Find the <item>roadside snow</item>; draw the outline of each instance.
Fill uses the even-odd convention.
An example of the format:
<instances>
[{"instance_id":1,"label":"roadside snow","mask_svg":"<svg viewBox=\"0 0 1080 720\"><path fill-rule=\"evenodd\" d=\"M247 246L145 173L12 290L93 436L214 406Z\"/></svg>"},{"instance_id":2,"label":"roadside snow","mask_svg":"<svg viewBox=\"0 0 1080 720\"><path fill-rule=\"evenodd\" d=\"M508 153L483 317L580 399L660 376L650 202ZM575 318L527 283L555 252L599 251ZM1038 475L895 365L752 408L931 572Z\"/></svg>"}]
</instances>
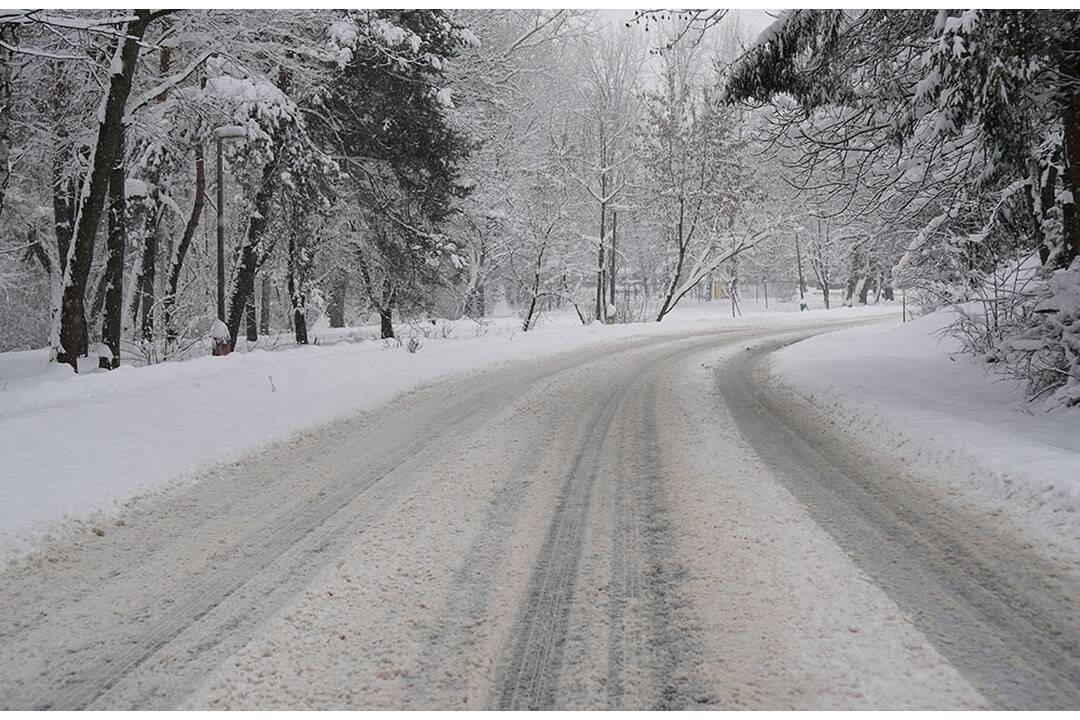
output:
<instances>
[{"instance_id":1,"label":"roadside snow","mask_svg":"<svg viewBox=\"0 0 1080 720\"><path fill-rule=\"evenodd\" d=\"M1080 411L1046 412L1042 406L1026 403L1015 384L991 376L958 351L957 343L940 332L949 319L945 313L936 313L909 323L866 326L820 335L789 347L772 356L772 375L822 409L838 414L854 434L921 472L943 479L962 498L1005 513L1037 535L1075 550L1080 546Z\"/></svg>"},{"instance_id":2,"label":"roadside snow","mask_svg":"<svg viewBox=\"0 0 1080 720\"><path fill-rule=\"evenodd\" d=\"M734 327L774 326L795 328L825 319L843 321L896 312L893 306L806 312L750 313L732 320L728 304L719 302L681 308L660 323L580 326L572 317L549 317L540 328L521 334L515 318L504 318L481 326L466 320L430 328L418 352L377 341L350 342L273 351L262 350L99 372L78 376L47 362L47 350L0 353L0 559L19 557L64 520L113 509L134 496L195 475L201 469L237 458L299 431L369 409L417 387L500 363L546 356L583 347ZM359 338L355 329L333 333ZM405 336L418 331L403 327Z\"/></svg>"}]
</instances>

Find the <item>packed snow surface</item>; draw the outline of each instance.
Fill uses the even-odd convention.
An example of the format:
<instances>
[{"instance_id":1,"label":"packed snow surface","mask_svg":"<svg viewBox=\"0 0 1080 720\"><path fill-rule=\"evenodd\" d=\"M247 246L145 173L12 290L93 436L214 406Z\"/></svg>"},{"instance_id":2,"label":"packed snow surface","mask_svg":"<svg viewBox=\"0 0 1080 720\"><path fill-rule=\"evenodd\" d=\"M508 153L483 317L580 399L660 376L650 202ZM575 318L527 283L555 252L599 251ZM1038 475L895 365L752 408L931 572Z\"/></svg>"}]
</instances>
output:
<instances>
[{"instance_id":1,"label":"packed snow surface","mask_svg":"<svg viewBox=\"0 0 1080 720\"><path fill-rule=\"evenodd\" d=\"M772 373L823 409L840 414L852 432L877 448L889 451L902 466L911 466L949 484L953 490L972 501L1002 510L1042 537L1080 550L1080 409L1062 410L1026 402L1016 384L977 366L943 330L951 316L938 312L905 324L876 325L846 329L810 338L773 355Z\"/></svg>"},{"instance_id":2,"label":"packed snow surface","mask_svg":"<svg viewBox=\"0 0 1080 720\"><path fill-rule=\"evenodd\" d=\"M601 346L509 364L432 385L213 471L200 481L139 502L8 569L0 581L0 707L265 709L694 708L914 708L991 706L957 666L923 634L942 598L924 592L914 614L904 610L865 573L790 491L775 458L804 458L780 433L761 453L741 428L754 403L727 401L742 381L727 370L753 346L793 336L788 328L746 328ZM998 563L1026 567L993 543L983 551ZM916 578L926 567L906 562L900 570Z\"/></svg>"}]
</instances>

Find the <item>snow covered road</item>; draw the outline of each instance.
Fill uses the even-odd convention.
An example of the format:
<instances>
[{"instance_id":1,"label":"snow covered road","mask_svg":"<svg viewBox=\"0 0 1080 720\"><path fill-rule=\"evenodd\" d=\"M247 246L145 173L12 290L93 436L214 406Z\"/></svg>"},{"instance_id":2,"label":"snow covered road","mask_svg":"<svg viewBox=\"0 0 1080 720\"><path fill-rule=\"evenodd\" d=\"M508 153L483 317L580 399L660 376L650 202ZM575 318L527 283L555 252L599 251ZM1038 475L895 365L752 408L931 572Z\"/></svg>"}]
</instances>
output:
<instances>
[{"instance_id":1,"label":"snow covered road","mask_svg":"<svg viewBox=\"0 0 1080 720\"><path fill-rule=\"evenodd\" d=\"M488 708L1076 707L1080 700L1076 568L1045 557L1004 520L964 513L930 483L909 481L903 468L878 467L873 455L761 384L761 352L809 332L738 328L585 350L503 366L411 392L386 405L216 470L217 476L137 502L94 533L49 546L0 574L0 707L7 708Z\"/></svg>"}]
</instances>

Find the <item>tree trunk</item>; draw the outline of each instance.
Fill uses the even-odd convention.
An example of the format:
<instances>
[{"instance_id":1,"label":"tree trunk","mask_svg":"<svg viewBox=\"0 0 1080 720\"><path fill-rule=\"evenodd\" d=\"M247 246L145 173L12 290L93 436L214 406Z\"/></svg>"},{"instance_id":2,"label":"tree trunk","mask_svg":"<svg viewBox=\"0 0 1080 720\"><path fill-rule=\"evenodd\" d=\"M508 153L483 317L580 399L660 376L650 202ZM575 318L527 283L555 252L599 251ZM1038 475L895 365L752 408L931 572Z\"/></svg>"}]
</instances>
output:
<instances>
[{"instance_id":1,"label":"tree trunk","mask_svg":"<svg viewBox=\"0 0 1080 720\"><path fill-rule=\"evenodd\" d=\"M65 169L71 162L71 149L67 142L68 131L63 119L66 111L66 87L62 73L62 63L56 60L53 65L54 77L52 102L50 106L55 137L52 156L52 180L53 219L58 253L59 269L58 275L62 280L66 267L68 253L73 232L76 187L74 180L65 176Z\"/></svg>"},{"instance_id":2,"label":"tree trunk","mask_svg":"<svg viewBox=\"0 0 1080 720\"><path fill-rule=\"evenodd\" d=\"M329 323L331 328L342 328L346 325L344 317L347 291L347 274L339 269L331 280L331 292L327 308Z\"/></svg>"},{"instance_id":3,"label":"tree trunk","mask_svg":"<svg viewBox=\"0 0 1080 720\"><path fill-rule=\"evenodd\" d=\"M1065 54L1061 66L1061 73L1068 88L1062 111L1064 151L1066 169L1062 178L1071 192L1074 201L1064 206L1065 214L1063 246L1057 267L1067 268L1080 254L1080 224L1077 220L1075 211L1076 203L1080 201L1080 90L1075 86L1080 78L1080 54L1075 47Z\"/></svg>"},{"instance_id":4,"label":"tree trunk","mask_svg":"<svg viewBox=\"0 0 1080 720\"><path fill-rule=\"evenodd\" d=\"M860 281L860 268L862 264L862 256L860 251L857 249L852 252L851 259L850 270L846 288L844 304L849 305L852 303Z\"/></svg>"},{"instance_id":5,"label":"tree trunk","mask_svg":"<svg viewBox=\"0 0 1080 720\"><path fill-rule=\"evenodd\" d=\"M73 181L63 177L63 167L65 163L65 159L61 151L57 150L54 155L52 180L53 188L53 216L58 255L60 276L65 272L68 254L73 233L74 215L74 200L75 190Z\"/></svg>"},{"instance_id":6,"label":"tree trunk","mask_svg":"<svg viewBox=\"0 0 1080 720\"><path fill-rule=\"evenodd\" d=\"M110 350L111 357L99 356L99 367L106 369L119 368L121 361L120 344L121 340L123 307L123 281L126 240L124 145L125 126L121 125L117 156L109 180L109 202L107 226L107 246L108 252L105 277L104 317L102 327L102 343Z\"/></svg>"},{"instance_id":7,"label":"tree trunk","mask_svg":"<svg viewBox=\"0 0 1080 720\"><path fill-rule=\"evenodd\" d=\"M3 23L0 27L0 71L0 215L2 215L3 204L10 178L10 129L11 107L11 52L10 48L16 45L15 24Z\"/></svg>"},{"instance_id":8,"label":"tree trunk","mask_svg":"<svg viewBox=\"0 0 1080 720\"><path fill-rule=\"evenodd\" d=\"M239 248L226 324L229 330L231 346L235 347L241 321L248 299L254 292L255 274L270 253L269 243L263 241L270 219L273 198L280 181L278 166L284 138L276 135L272 139L273 159L264 167L258 192L255 197L253 211L246 238ZM278 72L277 87L284 94L288 94L290 83L290 72L282 65Z\"/></svg>"},{"instance_id":9,"label":"tree trunk","mask_svg":"<svg viewBox=\"0 0 1080 720\"><path fill-rule=\"evenodd\" d=\"M307 230L304 211L299 209L298 203L292 202L290 206L290 225L288 233L287 286L293 310L295 339L297 345L308 345L306 315L307 282L310 263L305 248L306 234Z\"/></svg>"},{"instance_id":10,"label":"tree trunk","mask_svg":"<svg viewBox=\"0 0 1080 720\"><path fill-rule=\"evenodd\" d=\"M266 257L268 250L262 240L265 235L271 213L271 202L276 191L279 177L277 170L277 161L280 151L264 168L259 189L255 196L254 211L248 229L247 236L239 248L227 318L227 325L230 335L230 342L235 346L248 297L254 292L254 282L256 273ZM280 143L275 143L275 147L280 147Z\"/></svg>"},{"instance_id":11,"label":"tree trunk","mask_svg":"<svg viewBox=\"0 0 1080 720\"><path fill-rule=\"evenodd\" d=\"M133 323L139 328L138 333L145 342L153 342L155 323L154 314L158 296L169 295L169 278L167 273L171 273L172 255L166 247L166 255L163 259L162 275L157 272L157 265L162 252L164 208L160 198L161 170L164 152L160 152L149 165L147 181L152 190L144 221L142 239L142 250L139 260L139 268L134 283L131 312ZM171 62L171 47L165 46L160 49L158 74L161 79L168 75ZM169 321L164 318L164 313L172 308L166 308L167 301L163 296L162 304L167 345L175 338L170 338ZM167 89L154 99L156 103L164 102L169 94ZM165 275L166 289L158 288L163 275Z\"/></svg>"},{"instance_id":12,"label":"tree trunk","mask_svg":"<svg viewBox=\"0 0 1080 720\"><path fill-rule=\"evenodd\" d=\"M394 331L392 321L392 307L386 307L384 308L379 308L378 311L380 318L380 333L382 339L394 338Z\"/></svg>"},{"instance_id":13,"label":"tree trunk","mask_svg":"<svg viewBox=\"0 0 1080 720\"><path fill-rule=\"evenodd\" d=\"M77 373L79 352L85 352L87 344L84 304L87 281L92 262L98 225L103 210L109 178L117 159L124 112L137 64L140 42L152 17L149 11L138 10L134 21L127 26L122 40L118 38L112 65L119 70L112 75L99 122L89 175L85 178L76 215L75 231L63 282L61 299L54 325L53 342L55 360L69 364Z\"/></svg>"},{"instance_id":14,"label":"tree trunk","mask_svg":"<svg viewBox=\"0 0 1080 720\"><path fill-rule=\"evenodd\" d=\"M609 307L617 309L616 286L616 273L617 211L612 212L611 245L609 263L608 283L609 289Z\"/></svg>"},{"instance_id":15,"label":"tree trunk","mask_svg":"<svg viewBox=\"0 0 1080 720\"><path fill-rule=\"evenodd\" d=\"M270 317L271 313L270 298L270 278L264 273L261 284L260 331L260 333L265 336L270 334Z\"/></svg>"},{"instance_id":16,"label":"tree trunk","mask_svg":"<svg viewBox=\"0 0 1080 720\"><path fill-rule=\"evenodd\" d=\"M530 329L534 315L536 311L537 302L540 289L542 260L546 248L542 248L538 254L534 274L534 278L531 293L531 297L527 313L524 319L522 329L524 333Z\"/></svg>"},{"instance_id":17,"label":"tree trunk","mask_svg":"<svg viewBox=\"0 0 1080 720\"><path fill-rule=\"evenodd\" d=\"M600 128L600 165L601 170L600 181L600 235L598 245L598 254L595 307L595 320L605 321L606 309L606 300L604 283L605 267L604 269L606 218L607 177L606 166L607 156L603 124Z\"/></svg>"},{"instance_id":18,"label":"tree trunk","mask_svg":"<svg viewBox=\"0 0 1080 720\"><path fill-rule=\"evenodd\" d=\"M144 240L139 272L135 281L134 296L132 302L132 316L139 328L139 334L146 342L152 342L154 333L154 324L153 311L155 303L155 290L157 279L156 273L161 224L161 215L160 204L155 202L147 214L147 221L144 231Z\"/></svg>"},{"instance_id":19,"label":"tree trunk","mask_svg":"<svg viewBox=\"0 0 1080 720\"><path fill-rule=\"evenodd\" d=\"M661 322L664 316L671 310L674 305L673 299L679 283L687 249L683 236L684 232L683 224L684 220L684 203L680 198L680 210L679 219L677 227L677 241L678 253L676 269L665 298L656 319L657 322Z\"/></svg>"},{"instance_id":20,"label":"tree trunk","mask_svg":"<svg viewBox=\"0 0 1080 720\"><path fill-rule=\"evenodd\" d=\"M868 263L866 276L859 293L859 302L862 306L868 304L868 296L870 291L876 286L879 275L875 262Z\"/></svg>"},{"instance_id":21,"label":"tree trunk","mask_svg":"<svg viewBox=\"0 0 1080 720\"><path fill-rule=\"evenodd\" d=\"M186 226L171 263L168 278L168 286L163 302L163 321L165 326L167 346L175 342L177 337L174 314L179 288L180 276L184 260L200 221L205 201L205 170L204 149L202 144L196 144L195 149L195 166L196 174L194 195L192 209Z\"/></svg>"},{"instance_id":22,"label":"tree trunk","mask_svg":"<svg viewBox=\"0 0 1080 720\"><path fill-rule=\"evenodd\" d=\"M253 291L249 296L245 308L245 319L246 339L250 342L256 342L259 336L258 329L258 321L255 300L255 294ZM306 345L306 333L304 343Z\"/></svg>"},{"instance_id":23,"label":"tree trunk","mask_svg":"<svg viewBox=\"0 0 1080 720\"><path fill-rule=\"evenodd\" d=\"M798 286L800 297L800 311L806 308L805 298L806 290L806 285L801 252L801 248L797 233L795 238L798 278Z\"/></svg>"},{"instance_id":24,"label":"tree trunk","mask_svg":"<svg viewBox=\"0 0 1080 720\"><path fill-rule=\"evenodd\" d=\"M595 319L603 322L605 313L604 311L606 299L605 297L604 278L605 273L604 266L605 251L603 238L604 228L604 221L601 219L601 239L599 243L596 285L595 312ZM603 205L601 205L602 211L603 214Z\"/></svg>"}]
</instances>

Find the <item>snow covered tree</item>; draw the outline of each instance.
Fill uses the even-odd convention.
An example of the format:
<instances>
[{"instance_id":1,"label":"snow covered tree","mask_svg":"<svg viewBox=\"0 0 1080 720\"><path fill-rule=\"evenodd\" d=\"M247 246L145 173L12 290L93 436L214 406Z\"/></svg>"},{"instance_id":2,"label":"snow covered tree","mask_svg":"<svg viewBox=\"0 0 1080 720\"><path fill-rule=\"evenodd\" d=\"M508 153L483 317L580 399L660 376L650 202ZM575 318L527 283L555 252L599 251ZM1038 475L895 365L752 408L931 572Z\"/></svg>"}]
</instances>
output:
<instances>
[{"instance_id":1,"label":"snow covered tree","mask_svg":"<svg viewBox=\"0 0 1080 720\"><path fill-rule=\"evenodd\" d=\"M594 319L604 322L607 318L607 298L605 252L609 242L610 206L618 202L631 180L624 168L634 155L633 134L636 127L638 106L635 89L645 54L640 38L633 34L609 30L592 36L579 47L580 72L584 80L578 91L580 103L573 113L564 118L561 129L554 130L551 135L564 170L591 200L590 213L599 232L596 236L583 231L584 238L594 237L595 268Z\"/></svg>"},{"instance_id":2,"label":"snow covered tree","mask_svg":"<svg viewBox=\"0 0 1080 720\"><path fill-rule=\"evenodd\" d=\"M997 261L1019 267L1025 255L1037 256L1044 284L1055 270L1073 268L1079 239L1072 199L1077 191L1080 93L1076 63L1077 13L1071 10L966 11L835 11L799 10L784 13L762 36L728 79L728 99L770 103L775 112L776 138L789 138L803 149L796 176L804 188L844 200L846 213L906 228L909 242L901 267L912 267L919 282L950 285L946 300L958 306L982 296L985 282L993 290ZM1013 295L1012 322L988 324L986 336L972 347L1007 344L1010 333L1041 321L1031 309L1041 292L1034 289ZM1063 364L1053 385L1077 382ZM990 250L990 239L1013 248L1013 252ZM1032 393L1043 392L1042 380L1033 381ZM1006 301L993 291L995 308Z\"/></svg>"},{"instance_id":3,"label":"snow covered tree","mask_svg":"<svg viewBox=\"0 0 1080 720\"><path fill-rule=\"evenodd\" d=\"M473 36L442 11L363 11L350 14L330 27L330 34L339 67L320 102L323 111L318 129L355 185L354 196L364 204L363 222L356 226L367 231L367 242L357 248L359 266L366 293L381 317L383 337L392 336L391 312L403 299L402 285L411 282L422 268L437 257L448 257L453 248L438 227L451 212L453 200L467 193L459 181L459 164L469 150L466 140L450 125L448 112L453 107L452 92L446 80L448 66Z\"/></svg>"},{"instance_id":4,"label":"snow covered tree","mask_svg":"<svg viewBox=\"0 0 1080 720\"><path fill-rule=\"evenodd\" d=\"M641 138L645 176L654 191L655 212L661 224L666 246L671 249L666 285L656 320L661 321L689 291L724 262L742 249L743 242L730 243L736 236L736 218L741 205L751 197L754 180L738 112L721 106L714 101L697 58L700 46L675 45L662 58L661 90L645 94L646 119Z\"/></svg>"}]
</instances>

